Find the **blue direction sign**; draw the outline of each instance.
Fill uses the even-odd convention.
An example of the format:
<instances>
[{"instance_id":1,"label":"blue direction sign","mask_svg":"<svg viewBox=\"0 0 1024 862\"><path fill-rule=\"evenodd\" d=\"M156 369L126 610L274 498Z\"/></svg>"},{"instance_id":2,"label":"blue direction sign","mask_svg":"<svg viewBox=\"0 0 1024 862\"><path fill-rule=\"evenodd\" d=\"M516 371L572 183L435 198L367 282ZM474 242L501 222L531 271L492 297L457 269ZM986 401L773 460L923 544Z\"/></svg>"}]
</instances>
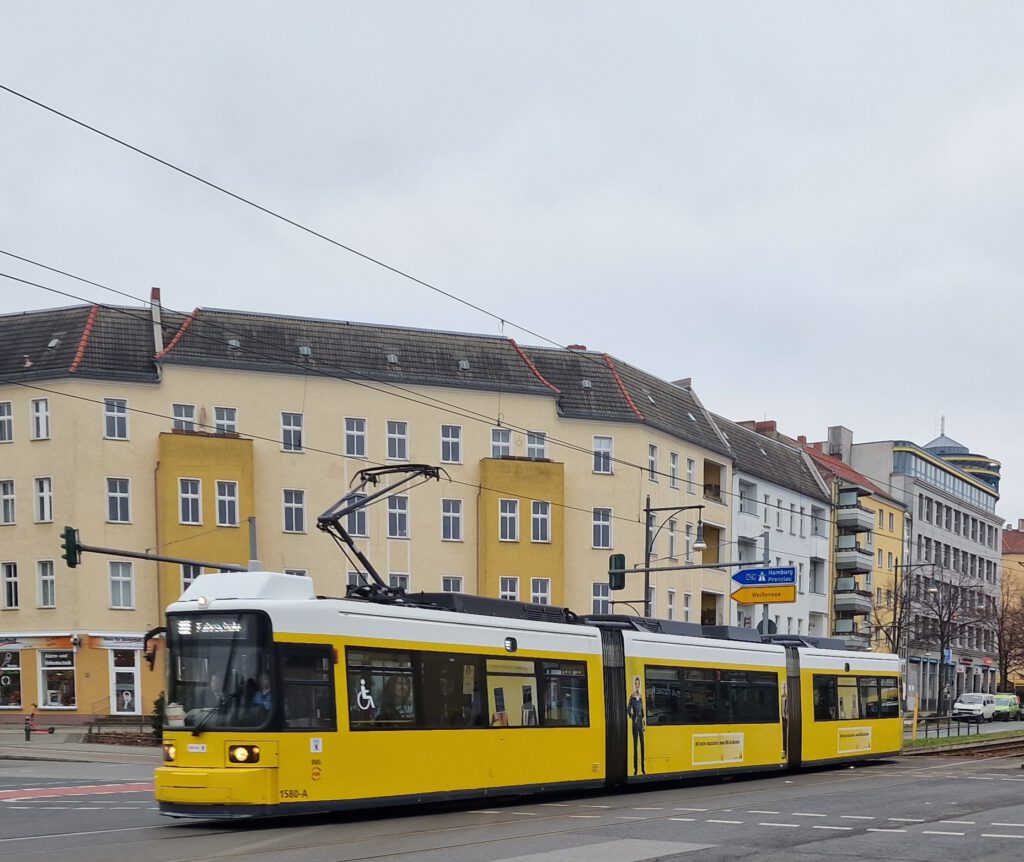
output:
<instances>
[{"instance_id":1,"label":"blue direction sign","mask_svg":"<svg viewBox=\"0 0 1024 862\"><path fill-rule=\"evenodd\" d=\"M743 569L737 572L731 577L733 581L743 586L776 585L783 585L796 584L796 569L792 567L766 567L762 568Z\"/></svg>"}]
</instances>

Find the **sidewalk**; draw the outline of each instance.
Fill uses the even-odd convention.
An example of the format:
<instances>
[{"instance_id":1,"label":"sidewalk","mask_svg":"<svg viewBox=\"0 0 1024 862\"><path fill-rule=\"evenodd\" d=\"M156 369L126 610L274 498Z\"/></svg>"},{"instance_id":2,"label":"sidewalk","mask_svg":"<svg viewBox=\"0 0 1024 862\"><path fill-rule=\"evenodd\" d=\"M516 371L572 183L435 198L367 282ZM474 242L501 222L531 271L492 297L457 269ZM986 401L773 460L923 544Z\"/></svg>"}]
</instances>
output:
<instances>
[{"instance_id":1,"label":"sidewalk","mask_svg":"<svg viewBox=\"0 0 1024 862\"><path fill-rule=\"evenodd\" d=\"M86 732L75 728L59 729L52 734L33 733L30 741L25 741L23 728L2 727L0 731L0 760L70 761L77 762L121 763L159 765L162 761L162 749L158 746L109 745L82 742Z\"/></svg>"}]
</instances>

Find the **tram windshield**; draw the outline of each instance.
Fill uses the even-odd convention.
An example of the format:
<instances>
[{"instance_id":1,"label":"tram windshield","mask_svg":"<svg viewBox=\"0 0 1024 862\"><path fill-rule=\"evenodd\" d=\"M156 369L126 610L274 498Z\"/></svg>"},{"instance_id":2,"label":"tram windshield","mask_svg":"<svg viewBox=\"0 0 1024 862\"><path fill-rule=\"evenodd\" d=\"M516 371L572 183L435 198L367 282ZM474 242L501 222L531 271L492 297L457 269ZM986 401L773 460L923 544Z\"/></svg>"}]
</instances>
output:
<instances>
[{"instance_id":1,"label":"tram windshield","mask_svg":"<svg viewBox=\"0 0 1024 862\"><path fill-rule=\"evenodd\" d=\"M271 718L274 702L271 683L270 638L269 623L263 615L250 612L173 614L168 622L169 673L165 724L170 728L191 728L196 733L208 729L251 729L265 726Z\"/></svg>"}]
</instances>

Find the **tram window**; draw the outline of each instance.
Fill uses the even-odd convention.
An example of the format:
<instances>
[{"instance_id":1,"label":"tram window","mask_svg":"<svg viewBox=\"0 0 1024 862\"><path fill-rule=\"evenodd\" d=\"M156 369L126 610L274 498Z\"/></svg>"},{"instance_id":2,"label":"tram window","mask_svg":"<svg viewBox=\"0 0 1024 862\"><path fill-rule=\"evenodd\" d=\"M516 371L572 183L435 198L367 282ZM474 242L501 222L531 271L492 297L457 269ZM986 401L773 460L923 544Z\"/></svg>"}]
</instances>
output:
<instances>
[{"instance_id":1,"label":"tram window","mask_svg":"<svg viewBox=\"0 0 1024 862\"><path fill-rule=\"evenodd\" d=\"M684 724L777 723L779 719L779 690L777 674L769 672L729 670L720 671L706 668L645 667L648 724L680 725Z\"/></svg>"},{"instance_id":2,"label":"tram window","mask_svg":"<svg viewBox=\"0 0 1024 862\"><path fill-rule=\"evenodd\" d=\"M882 677L880 680L880 708L879 717L886 718L899 716L899 697L898 682L896 678L890 677Z\"/></svg>"},{"instance_id":3,"label":"tram window","mask_svg":"<svg viewBox=\"0 0 1024 862\"><path fill-rule=\"evenodd\" d=\"M871 676L841 677L833 675L815 675L813 679L814 705L814 717L816 721L868 719L898 717L899 709L898 679L894 677L879 677Z\"/></svg>"},{"instance_id":4,"label":"tram window","mask_svg":"<svg viewBox=\"0 0 1024 862\"><path fill-rule=\"evenodd\" d=\"M280 672L283 689L283 713L285 727L289 729L334 729L336 725L332 678L332 648L325 645L309 645L287 644L279 649Z\"/></svg>"},{"instance_id":5,"label":"tram window","mask_svg":"<svg viewBox=\"0 0 1024 862\"><path fill-rule=\"evenodd\" d=\"M348 649L347 654L347 673L350 727L354 729L413 728L417 726L416 691L412 653L380 650L360 650Z\"/></svg>"},{"instance_id":6,"label":"tram window","mask_svg":"<svg viewBox=\"0 0 1024 862\"><path fill-rule=\"evenodd\" d=\"M841 677L837 679L838 702L838 716L839 720L858 719L862 717L860 707L859 689L856 678Z\"/></svg>"},{"instance_id":7,"label":"tram window","mask_svg":"<svg viewBox=\"0 0 1024 862\"><path fill-rule=\"evenodd\" d=\"M586 672L586 667L583 662L567 661L550 662L542 660L540 667L543 700L541 724L545 726L589 726L589 701Z\"/></svg>"},{"instance_id":8,"label":"tram window","mask_svg":"<svg viewBox=\"0 0 1024 862\"><path fill-rule=\"evenodd\" d=\"M815 675L813 679L813 689L814 721L820 721L834 720L838 718L837 676Z\"/></svg>"},{"instance_id":9,"label":"tram window","mask_svg":"<svg viewBox=\"0 0 1024 862\"><path fill-rule=\"evenodd\" d=\"M779 698L778 675L768 672L738 672L722 671L722 686L729 708L729 715L726 720L731 723L777 723L779 719Z\"/></svg>"},{"instance_id":10,"label":"tram window","mask_svg":"<svg viewBox=\"0 0 1024 862\"><path fill-rule=\"evenodd\" d=\"M537 706L538 685L535 662L530 660L488 659L486 663L488 704L491 726L508 727L538 726L540 722Z\"/></svg>"},{"instance_id":11,"label":"tram window","mask_svg":"<svg viewBox=\"0 0 1024 862\"><path fill-rule=\"evenodd\" d=\"M432 728L461 728L485 726L484 663L482 659L474 656L461 656L442 653L425 652L419 653L424 726Z\"/></svg>"}]
</instances>

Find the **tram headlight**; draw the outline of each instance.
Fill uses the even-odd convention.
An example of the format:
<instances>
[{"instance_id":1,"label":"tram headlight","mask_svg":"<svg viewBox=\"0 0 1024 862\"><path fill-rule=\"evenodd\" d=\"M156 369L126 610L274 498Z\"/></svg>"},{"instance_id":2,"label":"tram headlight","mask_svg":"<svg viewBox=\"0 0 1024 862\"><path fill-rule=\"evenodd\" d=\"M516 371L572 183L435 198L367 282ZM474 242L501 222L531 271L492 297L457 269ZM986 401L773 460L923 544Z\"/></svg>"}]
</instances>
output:
<instances>
[{"instance_id":1,"label":"tram headlight","mask_svg":"<svg viewBox=\"0 0 1024 862\"><path fill-rule=\"evenodd\" d=\"M163 743L163 758L165 762L173 762L176 757L176 746L172 743Z\"/></svg>"},{"instance_id":2,"label":"tram headlight","mask_svg":"<svg viewBox=\"0 0 1024 862\"><path fill-rule=\"evenodd\" d=\"M259 762L260 750L258 746L252 745L234 745L229 747L228 752L228 761L234 763L255 763Z\"/></svg>"}]
</instances>

